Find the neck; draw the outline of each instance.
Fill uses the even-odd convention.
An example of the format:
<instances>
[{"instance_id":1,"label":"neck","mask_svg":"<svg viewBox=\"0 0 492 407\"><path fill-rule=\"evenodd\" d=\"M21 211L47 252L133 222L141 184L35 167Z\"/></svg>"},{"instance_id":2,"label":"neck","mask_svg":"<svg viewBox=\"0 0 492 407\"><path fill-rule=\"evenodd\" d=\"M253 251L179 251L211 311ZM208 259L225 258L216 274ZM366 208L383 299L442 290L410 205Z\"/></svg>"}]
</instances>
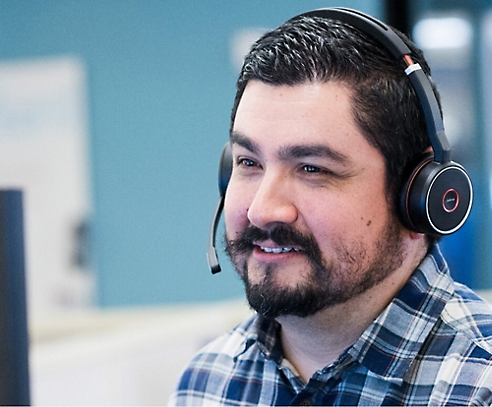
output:
<instances>
[{"instance_id":1,"label":"neck","mask_svg":"<svg viewBox=\"0 0 492 407\"><path fill-rule=\"evenodd\" d=\"M375 286L358 296L344 303L335 305L321 311L312 316L303 318L289 315L276 318L281 326L281 339L284 355L295 368L305 382L317 371L334 362L344 350L351 346L381 313L397 294L406 282L425 255L426 250L421 248L414 256L408 256L403 265L384 280Z\"/></svg>"}]
</instances>

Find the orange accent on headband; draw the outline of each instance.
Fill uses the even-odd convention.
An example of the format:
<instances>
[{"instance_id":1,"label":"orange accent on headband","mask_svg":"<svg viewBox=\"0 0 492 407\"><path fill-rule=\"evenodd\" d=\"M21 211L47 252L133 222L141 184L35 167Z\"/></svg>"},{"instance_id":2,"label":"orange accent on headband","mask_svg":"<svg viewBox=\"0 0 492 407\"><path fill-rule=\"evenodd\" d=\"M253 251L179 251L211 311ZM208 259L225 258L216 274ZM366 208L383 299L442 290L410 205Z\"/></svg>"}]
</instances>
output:
<instances>
[{"instance_id":1,"label":"orange accent on headband","mask_svg":"<svg viewBox=\"0 0 492 407\"><path fill-rule=\"evenodd\" d=\"M409 55L404 55L404 58L406 62L408 65L409 66L413 65L414 63Z\"/></svg>"}]
</instances>

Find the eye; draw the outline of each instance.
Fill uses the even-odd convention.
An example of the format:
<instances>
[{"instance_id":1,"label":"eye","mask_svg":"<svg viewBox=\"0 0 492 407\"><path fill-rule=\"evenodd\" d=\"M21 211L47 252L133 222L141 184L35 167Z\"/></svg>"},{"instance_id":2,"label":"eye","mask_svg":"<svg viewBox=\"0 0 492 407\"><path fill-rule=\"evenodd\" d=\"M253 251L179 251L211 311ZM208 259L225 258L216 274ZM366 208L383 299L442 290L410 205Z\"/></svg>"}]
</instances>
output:
<instances>
[{"instance_id":1,"label":"eye","mask_svg":"<svg viewBox=\"0 0 492 407\"><path fill-rule=\"evenodd\" d=\"M334 179L340 179L344 178L344 175L335 172L326 168L320 167L310 164L302 164L300 167L300 171L307 176L312 176L318 178L318 177Z\"/></svg>"},{"instance_id":2,"label":"eye","mask_svg":"<svg viewBox=\"0 0 492 407\"><path fill-rule=\"evenodd\" d=\"M238 157L236 160L236 163L238 167L258 167L259 165L257 162L249 158L242 157Z\"/></svg>"},{"instance_id":3,"label":"eye","mask_svg":"<svg viewBox=\"0 0 492 407\"><path fill-rule=\"evenodd\" d=\"M254 161L250 159L245 158L241 158L239 159L238 160L238 164L241 165L248 167L252 167L256 165L255 161Z\"/></svg>"},{"instance_id":4,"label":"eye","mask_svg":"<svg viewBox=\"0 0 492 407\"><path fill-rule=\"evenodd\" d=\"M323 170L318 167L311 165L307 164L309 165L303 165L302 168L303 171L309 173L317 173L324 172Z\"/></svg>"}]
</instances>

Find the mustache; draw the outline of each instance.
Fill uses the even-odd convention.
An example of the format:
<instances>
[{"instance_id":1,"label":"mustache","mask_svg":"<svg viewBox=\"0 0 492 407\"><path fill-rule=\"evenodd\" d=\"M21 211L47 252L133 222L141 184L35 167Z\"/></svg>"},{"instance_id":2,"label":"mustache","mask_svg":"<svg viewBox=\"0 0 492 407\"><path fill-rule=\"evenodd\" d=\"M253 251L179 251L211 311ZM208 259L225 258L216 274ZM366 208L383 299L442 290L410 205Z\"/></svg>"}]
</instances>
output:
<instances>
[{"instance_id":1,"label":"mustache","mask_svg":"<svg viewBox=\"0 0 492 407\"><path fill-rule=\"evenodd\" d=\"M309 259L316 264L322 264L322 258L321 251L314 236L302 233L289 225L281 224L269 230L264 230L252 225L243 230L237 239L225 239L226 245L226 253L232 258L237 255L246 254L250 252L257 246L254 242L270 240L277 245L283 247L296 247L302 250Z\"/></svg>"}]
</instances>

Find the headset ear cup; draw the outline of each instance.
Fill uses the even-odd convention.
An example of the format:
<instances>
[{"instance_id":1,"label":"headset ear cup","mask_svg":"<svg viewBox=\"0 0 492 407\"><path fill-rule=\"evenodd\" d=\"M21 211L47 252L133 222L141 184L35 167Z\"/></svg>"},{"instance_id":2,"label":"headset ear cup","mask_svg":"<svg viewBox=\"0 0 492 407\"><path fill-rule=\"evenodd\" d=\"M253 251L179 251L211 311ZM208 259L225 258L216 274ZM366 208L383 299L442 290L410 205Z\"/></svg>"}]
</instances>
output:
<instances>
[{"instance_id":1,"label":"headset ear cup","mask_svg":"<svg viewBox=\"0 0 492 407\"><path fill-rule=\"evenodd\" d=\"M231 146L229 142L227 142L224 147L222 151L219 163L218 180L218 184L220 196L224 198L227 188L232 172L233 163L232 154L232 150Z\"/></svg>"},{"instance_id":2,"label":"headset ear cup","mask_svg":"<svg viewBox=\"0 0 492 407\"><path fill-rule=\"evenodd\" d=\"M422 233L438 236L447 235L457 231L465 222L471 209L473 194L471 180L462 166L452 161L441 163L434 161L432 155L427 155L416 165L405 184L401 195L400 210L402 221L409 229Z\"/></svg>"}]
</instances>

